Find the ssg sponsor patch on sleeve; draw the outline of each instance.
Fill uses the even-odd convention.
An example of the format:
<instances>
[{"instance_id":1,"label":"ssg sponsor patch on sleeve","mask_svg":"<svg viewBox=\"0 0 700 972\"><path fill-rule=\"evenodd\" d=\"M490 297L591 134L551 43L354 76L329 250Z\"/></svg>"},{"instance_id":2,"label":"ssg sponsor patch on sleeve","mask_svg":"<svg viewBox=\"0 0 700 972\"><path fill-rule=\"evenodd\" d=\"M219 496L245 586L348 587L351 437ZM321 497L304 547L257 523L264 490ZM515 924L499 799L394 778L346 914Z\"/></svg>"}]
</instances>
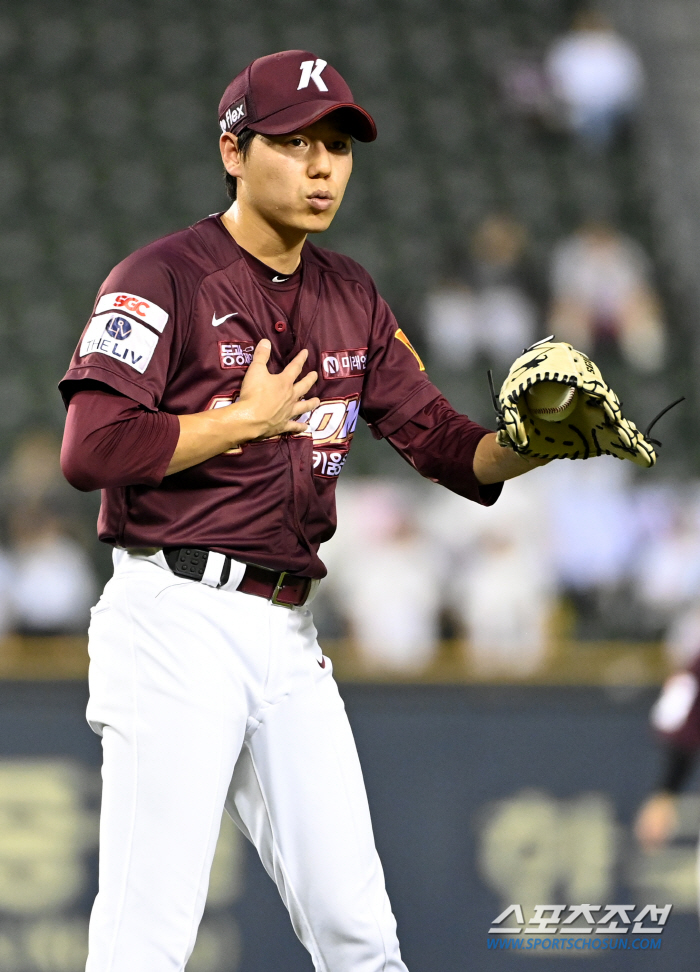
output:
<instances>
[{"instance_id":1,"label":"ssg sponsor patch on sleeve","mask_svg":"<svg viewBox=\"0 0 700 972\"><path fill-rule=\"evenodd\" d=\"M159 337L146 327L128 317L112 314L102 314L92 318L81 342L79 353L80 357L95 353L100 353L126 364L140 373L144 373L152 357Z\"/></svg>"},{"instance_id":2,"label":"ssg sponsor patch on sleeve","mask_svg":"<svg viewBox=\"0 0 700 972\"><path fill-rule=\"evenodd\" d=\"M96 315L113 310L125 313L147 324L158 332L162 333L168 320L169 314L156 304L136 295L124 292L118 292L103 295L99 300L95 310Z\"/></svg>"}]
</instances>

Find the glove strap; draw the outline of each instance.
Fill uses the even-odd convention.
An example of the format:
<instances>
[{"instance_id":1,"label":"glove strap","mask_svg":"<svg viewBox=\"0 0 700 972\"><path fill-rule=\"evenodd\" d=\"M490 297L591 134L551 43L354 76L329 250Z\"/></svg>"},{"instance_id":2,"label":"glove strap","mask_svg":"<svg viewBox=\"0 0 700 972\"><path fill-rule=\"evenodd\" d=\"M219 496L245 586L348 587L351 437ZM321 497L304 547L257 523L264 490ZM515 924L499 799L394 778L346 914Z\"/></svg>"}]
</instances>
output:
<instances>
[{"instance_id":1,"label":"glove strap","mask_svg":"<svg viewBox=\"0 0 700 972\"><path fill-rule=\"evenodd\" d=\"M651 430L656 423L669 411L677 405L686 400L684 395L661 410L650 423L644 433L644 437L650 442L660 448L663 444L658 440L650 438L650 434Z\"/></svg>"}]
</instances>

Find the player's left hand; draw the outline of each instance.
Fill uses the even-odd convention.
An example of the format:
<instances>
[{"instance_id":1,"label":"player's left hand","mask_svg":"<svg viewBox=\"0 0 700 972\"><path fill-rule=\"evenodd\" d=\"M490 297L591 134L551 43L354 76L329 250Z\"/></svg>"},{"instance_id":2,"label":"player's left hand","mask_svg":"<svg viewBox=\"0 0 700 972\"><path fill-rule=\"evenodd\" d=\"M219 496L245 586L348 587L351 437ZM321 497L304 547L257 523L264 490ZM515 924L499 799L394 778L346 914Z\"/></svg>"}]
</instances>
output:
<instances>
[{"instance_id":1,"label":"player's left hand","mask_svg":"<svg viewBox=\"0 0 700 972\"><path fill-rule=\"evenodd\" d=\"M494 403L497 412L499 444L510 447L521 456L543 459L586 459L606 454L649 468L657 461L653 443L622 415L620 399L606 383L594 362L568 344L547 339L528 348L513 364ZM577 390L577 403L572 413L560 422L546 421L533 413L528 405L526 392L540 382L557 382L570 385Z\"/></svg>"}]
</instances>

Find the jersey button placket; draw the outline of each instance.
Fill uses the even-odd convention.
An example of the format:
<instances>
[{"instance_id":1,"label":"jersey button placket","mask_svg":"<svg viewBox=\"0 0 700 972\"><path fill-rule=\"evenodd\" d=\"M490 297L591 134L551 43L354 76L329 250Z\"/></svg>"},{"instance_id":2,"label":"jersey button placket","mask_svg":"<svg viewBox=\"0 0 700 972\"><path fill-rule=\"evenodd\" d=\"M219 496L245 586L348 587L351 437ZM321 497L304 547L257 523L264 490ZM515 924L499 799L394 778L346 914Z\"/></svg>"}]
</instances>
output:
<instances>
[{"instance_id":1,"label":"jersey button placket","mask_svg":"<svg viewBox=\"0 0 700 972\"><path fill-rule=\"evenodd\" d=\"M279 333L284 333L287 328L286 322L279 320L275 322L274 327L275 331Z\"/></svg>"}]
</instances>

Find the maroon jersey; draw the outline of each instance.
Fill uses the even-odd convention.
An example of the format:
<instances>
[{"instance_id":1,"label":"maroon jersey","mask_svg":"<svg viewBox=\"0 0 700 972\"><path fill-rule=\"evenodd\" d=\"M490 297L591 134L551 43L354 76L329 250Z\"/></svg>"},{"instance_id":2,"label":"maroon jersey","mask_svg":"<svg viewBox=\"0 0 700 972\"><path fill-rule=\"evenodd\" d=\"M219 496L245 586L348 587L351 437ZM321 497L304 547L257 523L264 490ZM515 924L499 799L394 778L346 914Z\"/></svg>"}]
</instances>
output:
<instances>
[{"instance_id":1,"label":"maroon jersey","mask_svg":"<svg viewBox=\"0 0 700 972\"><path fill-rule=\"evenodd\" d=\"M290 301L275 300L275 293L230 235L217 215L138 250L114 269L99 292L94 311L60 387L66 401L87 382L101 382L146 409L178 416L224 406L236 400L255 345L264 337L272 342L269 370L279 372L303 348L309 349L308 369L319 372L314 392L322 401L310 417L308 432L249 443L155 483L105 488L98 526L100 540L126 547L196 546L228 553L238 559L317 578L326 572L317 555L318 545L332 536L335 528L334 486L346 459L358 418L361 414L376 436L390 437L440 396L366 271L349 258L305 244L302 254L302 275L292 314ZM493 502L498 491L482 495L471 471L471 455L465 458L466 493L478 502ZM464 418L474 446L485 430Z\"/></svg>"},{"instance_id":2,"label":"maroon jersey","mask_svg":"<svg viewBox=\"0 0 700 972\"><path fill-rule=\"evenodd\" d=\"M654 728L664 740L681 749L694 750L700 748L700 657L699 655L687 669L674 674L667 679L660 696L652 709L651 720Z\"/></svg>"}]
</instances>

